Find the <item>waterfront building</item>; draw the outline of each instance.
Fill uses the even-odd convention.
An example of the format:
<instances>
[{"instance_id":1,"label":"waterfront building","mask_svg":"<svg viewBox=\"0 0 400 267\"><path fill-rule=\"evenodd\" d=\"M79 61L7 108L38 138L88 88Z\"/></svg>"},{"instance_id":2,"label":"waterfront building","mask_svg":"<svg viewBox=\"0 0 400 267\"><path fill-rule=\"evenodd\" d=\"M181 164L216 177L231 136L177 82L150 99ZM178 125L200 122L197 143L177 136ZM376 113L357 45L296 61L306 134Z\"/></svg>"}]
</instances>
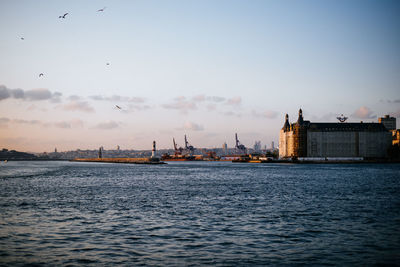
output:
<instances>
[{"instance_id":1,"label":"waterfront building","mask_svg":"<svg viewBox=\"0 0 400 267\"><path fill-rule=\"evenodd\" d=\"M228 147L226 142L224 142L224 144L222 146L223 153L225 156L228 152Z\"/></svg>"},{"instance_id":2,"label":"waterfront building","mask_svg":"<svg viewBox=\"0 0 400 267\"><path fill-rule=\"evenodd\" d=\"M261 145L261 141L255 141L255 143L253 147L254 151L258 152L259 151L261 150L262 146Z\"/></svg>"},{"instance_id":3,"label":"waterfront building","mask_svg":"<svg viewBox=\"0 0 400 267\"><path fill-rule=\"evenodd\" d=\"M399 146L400 144L400 129L396 129L398 130L393 130L392 133L392 145L395 146L395 145Z\"/></svg>"},{"instance_id":4,"label":"waterfront building","mask_svg":"<svg viewBox=\"0 0 400 267\"><path fill-rule=\"evenodd\" d=\"M383 117L378 118L378 122L383 124L388 130L396 130L396 118L392 117L388 116L390 115L386 115Z\"/></svg>"},{"instance_id":5,"label":"waterfront building","mask_svg":"<svg viewBox=\"0 0 400 267\"><path fill-rule=\"evenodd\" d=\"M297 157L324 158L330 157L339 158L384 158L388 156L388 150L392 143L392 133L381 123L349 123L345 122L333 123L314 123L303 119L302 111L300 108L297 122L293 123L289 123L289 117L286 113L285 122L280 132L279 147L279 158Z\"/></svg>"}]
</instances>

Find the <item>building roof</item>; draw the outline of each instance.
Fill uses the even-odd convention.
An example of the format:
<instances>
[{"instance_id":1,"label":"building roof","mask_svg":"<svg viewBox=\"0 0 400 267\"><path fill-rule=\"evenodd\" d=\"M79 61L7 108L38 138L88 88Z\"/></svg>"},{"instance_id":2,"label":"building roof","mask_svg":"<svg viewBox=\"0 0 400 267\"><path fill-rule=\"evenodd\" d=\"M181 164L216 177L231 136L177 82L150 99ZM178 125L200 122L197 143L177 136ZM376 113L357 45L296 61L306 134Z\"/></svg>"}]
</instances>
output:
<instances>
[{"instance_id":1,"label":"building roof","mask_svg":"<svg viewBox=\"0 0 400 267\"><path fill-rule=\"evenodd\" d=\"M307 131L312 131L319 132L334 131L338 132L342 131L361 132L365 131L372 132L389 132L383 123L370 122L364 123L363 122L357 123L340 122L334 123L324 122L320 123L316 123L308 121L303 119L302 109L299 109L299 114L297 122L293 123L289 123L289 117L287 113L285 116L285 123L282 129L284 132L293 130L297 128L302 129L307 129Z\"/></svg>"},{"instance_id":2,"label":"building roof","mask_svg":"<svg viewBox=\"0 0 400 267\"><path fill-rule=\"evenodd\" d=\"M310 131L374 131L378 132L383 131L387 131L387 130L383 124L379 123L364 123L360 122L362 123L310 123L308 127L309 132Z\"/></svg>"}]
</instances>

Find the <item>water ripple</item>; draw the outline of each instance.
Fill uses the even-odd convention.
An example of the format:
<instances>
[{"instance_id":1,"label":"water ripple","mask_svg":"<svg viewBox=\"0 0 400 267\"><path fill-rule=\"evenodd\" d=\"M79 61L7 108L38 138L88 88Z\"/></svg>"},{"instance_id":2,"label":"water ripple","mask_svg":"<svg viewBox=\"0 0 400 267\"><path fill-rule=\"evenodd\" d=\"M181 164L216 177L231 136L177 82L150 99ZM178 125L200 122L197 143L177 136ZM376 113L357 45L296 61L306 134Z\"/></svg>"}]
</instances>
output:
<instances>
[{"instance_id":1,"label":"water ripple","mask_svg":"<svg viewBox=\"0 0 400 267\"><path fill-rule=\"evenodd\" d=\"M187 162L156 166L55 162L12 162L1 166L0 177L0 265L12 266L29 265L97 266L101 265L186 266L210 265L222 266L277 265L379 265L400 263L400 212L400 166L387 164L381 165L312 165L248 164Z\"/></svg>"}]
</instances>

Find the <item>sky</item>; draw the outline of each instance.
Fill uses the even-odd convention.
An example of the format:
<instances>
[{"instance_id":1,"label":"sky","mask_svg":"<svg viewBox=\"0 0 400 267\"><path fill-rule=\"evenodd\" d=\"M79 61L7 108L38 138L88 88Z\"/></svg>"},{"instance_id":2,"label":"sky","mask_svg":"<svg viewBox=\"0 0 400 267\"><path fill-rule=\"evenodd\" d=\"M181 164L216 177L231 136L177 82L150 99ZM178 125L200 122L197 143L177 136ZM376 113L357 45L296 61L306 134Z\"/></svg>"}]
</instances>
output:
<instances>
[{"instance_id":1,"label":"sky","mask_svg":"<svg viewBox=\"0 0 400 267\"><path fill-rule=\"evenodd\" d=\"M400 1L340 0L313 1L309 0L257 0L117 1L68 1L48 0L28 1L0 0L0 148L34 152L65 151L79 149L96 149L101 146L107 149L151 149L153 139L159 148L172 148L172 137L182 146L185 133L193 147L221 147L225 141L232 148L235 143L234 137L237 132L240 142L250 148L257 139L269 148L273 140L277 146L285 114L289 114L290 121L296 121L299 108L303 109L304 119L316 122L335 122L337 116L343 114L353 122L366 121L377 122L378 118L388 113L400 120L400 8Z\"/></svg>"}]
</instances>

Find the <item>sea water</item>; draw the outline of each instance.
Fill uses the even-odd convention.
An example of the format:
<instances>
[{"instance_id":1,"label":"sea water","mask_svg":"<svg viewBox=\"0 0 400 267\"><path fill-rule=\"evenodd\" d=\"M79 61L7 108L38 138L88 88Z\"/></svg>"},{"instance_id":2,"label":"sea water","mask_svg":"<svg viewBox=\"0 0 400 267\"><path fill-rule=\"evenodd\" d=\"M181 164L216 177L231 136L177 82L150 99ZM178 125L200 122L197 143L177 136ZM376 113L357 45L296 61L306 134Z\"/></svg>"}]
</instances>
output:
<instances>
[{"instance_id":1,"label":"sea water","mask_svg":"<svg viewBox=\"0 0 400 267\"><path fill-rule=\"evenodd\" d=\"M11 161L0 163L0 266L40 265L65 265L104 266L116 265L135 266L190 266L205 265L228 266L278 265L346 265L400 264L400 164L255 164L220 162L172 162L165 165L137 165L100 163Z\"/></svg>"}]
</instances>

